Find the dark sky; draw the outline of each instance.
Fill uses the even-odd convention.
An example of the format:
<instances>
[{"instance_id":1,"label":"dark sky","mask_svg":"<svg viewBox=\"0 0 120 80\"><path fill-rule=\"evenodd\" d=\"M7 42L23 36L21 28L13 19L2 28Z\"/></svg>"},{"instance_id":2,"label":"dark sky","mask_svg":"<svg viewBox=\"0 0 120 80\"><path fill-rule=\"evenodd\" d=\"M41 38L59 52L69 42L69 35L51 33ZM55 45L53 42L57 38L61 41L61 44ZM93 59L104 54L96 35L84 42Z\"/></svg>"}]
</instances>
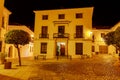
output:
<instances>
[{"instance_id":1,"label":"dark sky","mask_svg":"<svg viewBox=\"0 0 120 80\"><path fill-rule=\"evenodd\" d=\"M52 9L69 8L73 8L88 7L92 6L94 7L93 20L93 26L112 26L118 22L119 20L120 22L120 8L118 0L5 0L5 8L6 6L8 10L9 9L12 13L10 16L10 22L8 23L13 24L20 24L30 26L30 27L33 31L34 23L34 15L33 11L36 10L45 10Z\"/></svg>"}]
</instances>

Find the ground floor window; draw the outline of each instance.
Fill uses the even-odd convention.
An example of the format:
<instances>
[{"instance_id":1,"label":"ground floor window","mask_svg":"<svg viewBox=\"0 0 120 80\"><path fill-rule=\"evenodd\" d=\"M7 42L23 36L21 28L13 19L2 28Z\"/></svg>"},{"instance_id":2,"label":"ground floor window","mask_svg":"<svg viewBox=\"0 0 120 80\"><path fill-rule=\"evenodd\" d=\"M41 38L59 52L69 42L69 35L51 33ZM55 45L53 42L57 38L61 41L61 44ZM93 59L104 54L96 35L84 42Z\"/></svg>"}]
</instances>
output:
<instances>
[{"instance_id":1,"label":"ground floor window","mask_svg":"<svg viewBox=\"0 0 120 80\"><path fill-rule=\"evenodd\" d=\"M92 52L95 52L95 48L96 47L92 46Z\"/></svg>"},{"instance_id":2,"label":"ground floor window","mask_svg":"<svg viewBox=\"0 0 120 80\"><path fill-rule=\"evenodd\" d=\"M47 52L47 43L41 43L41 53L46 54Z\"/></svg>"},{"instance_id":3,"label":"ground floor window","mask_svg":"<svg viewBox=\"0 0 120 80\"><path fill-rule=\"evenodd\" d=\"M76 43L76 55L82 55L83 53L83 43Z\"/></svg>"},{"instance_id":4,"label":"ground floor window","mask_svg":"<svg viewBox=\"0 0 120 80\"><path fill-rule=\"evenodd\" d=\"M0 41L0 53L2 50L2 41Z\"/></svg>"}]
</instances>

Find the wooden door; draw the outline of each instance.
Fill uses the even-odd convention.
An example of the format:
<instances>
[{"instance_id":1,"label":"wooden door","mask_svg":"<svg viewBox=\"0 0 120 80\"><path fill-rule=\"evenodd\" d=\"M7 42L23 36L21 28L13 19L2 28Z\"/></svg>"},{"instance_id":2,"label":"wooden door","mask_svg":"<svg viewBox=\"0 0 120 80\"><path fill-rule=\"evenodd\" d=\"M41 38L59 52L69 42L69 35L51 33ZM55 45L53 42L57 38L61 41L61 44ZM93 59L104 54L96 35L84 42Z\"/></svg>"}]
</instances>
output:
<instances>
[{"instance_id":1,"label":"wooden door","mask_svg":"<svg viewBox=\"0 0 120 80\"><path fill-rule=\"evenodd\" d=\"M60 45L60 50L61 56L65 56L65 45L61 44Z\"/></svg>"}]
</instances>

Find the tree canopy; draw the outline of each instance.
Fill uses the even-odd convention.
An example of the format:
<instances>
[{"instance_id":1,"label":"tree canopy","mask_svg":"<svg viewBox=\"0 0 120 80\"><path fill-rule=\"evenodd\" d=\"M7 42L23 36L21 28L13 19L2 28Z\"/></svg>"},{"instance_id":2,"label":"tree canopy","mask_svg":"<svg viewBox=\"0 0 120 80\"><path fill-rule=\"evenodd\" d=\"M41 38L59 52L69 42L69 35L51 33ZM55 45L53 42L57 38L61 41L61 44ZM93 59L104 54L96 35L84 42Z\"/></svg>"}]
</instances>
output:
<instances>
[{"instance_id":1,"label":"tree canopy","mask_svg":"<svg viewBox=\"0 0 120 80\"><path fill-rule=\"evenodd\" d=\"M28 44L31 40L30 35L26 32L22 30L13 30L9 31L6 35L5 33L5 43L12 44L16 44L23 45Z\"/></svg>"},{"instance_id":2,"label":"tree canopy","mask_svg":"<svg viewBox=\"0 0 120 80\"><path fill-rule=\"evenodd\" d=\"M104 36L105 43L108 45L112 45L115 46L119 51L120 49L120 28L119 26L116 30L108 33Z\"/></svg>"}]
</instances>

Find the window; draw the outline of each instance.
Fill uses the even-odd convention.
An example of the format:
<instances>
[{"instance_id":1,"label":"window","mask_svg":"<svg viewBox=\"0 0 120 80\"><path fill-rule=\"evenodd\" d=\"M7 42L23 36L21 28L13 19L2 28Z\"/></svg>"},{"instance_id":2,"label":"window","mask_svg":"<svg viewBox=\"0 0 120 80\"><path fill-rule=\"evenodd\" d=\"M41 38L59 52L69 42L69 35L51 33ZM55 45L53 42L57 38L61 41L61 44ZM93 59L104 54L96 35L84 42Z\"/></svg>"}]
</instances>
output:
<instances>
[{"instance_id":1,"label":"window","mask_svg":"<svg viewBox=\"0 0 120 80\"><path fill-rule=\"evenodd\" d=\"M0 53L2 50L2 41L0 41Z\"/></svg>"},{"instance_id":2,"label":"window","mask_svg":"<svg viewBox=\"0 0 120 80\"><path fill-rule=\"evenodd\" d=\"M105 35L105 33L101 33L101 37L102 39Z\"/></svg>"},{"instance_id":3,"label":"window","mask_svg":"<svg viewBox=\"0 0 120 80\"><path fill-rule=\"evenodd\" d=\"M64 34L64 32L65 26L58 26L58 33Z\"/></svg>"},{"instance_id":4,"label":"window","mask_svg":"<svg viewBox=\"0 0 120 80\"><path fill-rule=\"evenodd\" d=\"M95 51L95 47L93 45L92 47L92 52L94 52Z\"/></svg>"},{"instance_id":5,"label":"window","mask_svg":"<svg viewBox=\"0 0 120 80\"><path fill-rule=\"evenodd\" d=\"M58 37L64 37L64 34L65 26L58 26Z\"/></svg>"},{"instance_id":6,"label":"window","mask_svg":"<svg viewBox=\"0 0 120 80\"><path fill-rule=\"evenodd\" d=\"M30 46L30 52L33 52L33 48L34 47Z\"/></svg>"},{"instance_id":7,"label":"window","mask_svg":"<svg viewBox=\"0 0 120 80\"><path fill-rule=\"evenodd\" d=\"M81 13L76 13L76 18L83 18L83 14Z\"/></svg>"},{"instance_id":8,"label":"window","mask_svg":"<svg viewBox=\"0 0 120 80\"><path fill-rule=\"evenodd\" d=\"M42 15L42 20L48 20L48 15Z\"/></svg>"},{"instance_id":9,"label":"window","mask_svg":"<svg viewBox=\"0 0 120 80\"><path fill-rule=\"evenodd\" d=\"M6 18L2 17L2 26L4 29L5 25L4 27L5 24L4 19Z\"/></svg>"},{"instance_id":10,"label":"window","mask_svg":"<svg viewBox=\"0 0 120 80\"><path fill-rule=\"evenodd\" d=\"M83 43L76 43L76 55L82 55L83 53Z\"/></svg>"},{"instance_id":11,"label":"window","mask_svg":"<svg viewBox=\"0 0 120 80\"><path fill-rule=\"evenodd\" d=\"M76 38L83 38L83 25L77 25L76 28Z\"/></svg>"},{"instance_id":12,"label":"window","mask_svg":"<svg viewBox=\"0 0 120 80\"><path fill-rule=\"evenodd\" d=\"M47 52L47 43L41 43L41 53L46 54Z\"/></svg>"},{"instance_id":13,"label":"window","mask_svg":"<svg viewBox=\"0 0 120 80\"><path fill-rule=\"evenodd\" d=\"M42 33L41 37L45 38L49 37L47 35L48 30L48 26L42 26Z\"/></svg>"},{"instance_id":14,"label":"window","mask_svg":"<svg viewBox=\"0 0 120 80\"><path fill-rule=\"evenodd\" d=\"M92 42L96 41L95 40L95 36L93 34L92 36Z\"/></svg>"},{"instance_id":15,"label":"window","mask_svg":"<svg viewBox=\"0 0 120 80\"><path fill-rule=\"evenodd\" d=\"M58 19L65 19L65 15L63 14L59 14L58 17Z\"/></svg>"}]
</instances>

